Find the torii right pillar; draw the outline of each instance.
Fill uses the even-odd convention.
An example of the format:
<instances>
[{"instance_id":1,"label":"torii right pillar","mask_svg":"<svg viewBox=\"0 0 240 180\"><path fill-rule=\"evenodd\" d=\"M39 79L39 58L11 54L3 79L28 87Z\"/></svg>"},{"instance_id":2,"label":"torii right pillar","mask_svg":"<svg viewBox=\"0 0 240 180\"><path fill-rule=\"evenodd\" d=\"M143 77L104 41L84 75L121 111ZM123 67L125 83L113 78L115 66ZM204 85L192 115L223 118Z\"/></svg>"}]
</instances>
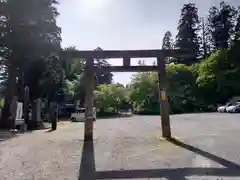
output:
<instances>
[{"instance_id":1,"label":"torii right pillar","mask_svg":"<svg viewBox=\"0 0 240 180\"><path fill-rule=\"evenodd\" d=\"M162 56L157 58L158 66L158 76L159 84L158 82L159 87L159 91L160 109L161 119L162 133L162 137L167 139L171 138L171 131L169 114L169 110L168 95L167 91L168 87L168 83L166 74L165 61L165 57Z\"/></svg>"}]
</instances>

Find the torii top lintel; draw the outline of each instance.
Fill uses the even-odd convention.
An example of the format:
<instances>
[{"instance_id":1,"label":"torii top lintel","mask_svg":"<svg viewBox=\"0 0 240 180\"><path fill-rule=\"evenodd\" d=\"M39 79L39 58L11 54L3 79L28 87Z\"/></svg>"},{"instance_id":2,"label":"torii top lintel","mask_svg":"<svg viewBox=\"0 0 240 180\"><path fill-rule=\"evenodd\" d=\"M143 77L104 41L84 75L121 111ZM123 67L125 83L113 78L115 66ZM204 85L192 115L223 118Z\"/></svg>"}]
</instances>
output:
<instances>
[{"instance_id":1,"label":"torii top lintel","mask_svg":"<svg viewBox=\"0 0 240 180\"><path fill-rule=\"evenodd\" d=\"M133 58L148 58L159 57L163 58L167 57L186 58L190 58L195 57L195 53L192 52L186 49L175 49L171 50L105 50L99 51L95 50L89 51L64 51L62 52L64 56L68 56L82 58L86 59L91 58L100 58L104 59L117 58L126 58L124 57Z\"/></svg>"}]
</instances>

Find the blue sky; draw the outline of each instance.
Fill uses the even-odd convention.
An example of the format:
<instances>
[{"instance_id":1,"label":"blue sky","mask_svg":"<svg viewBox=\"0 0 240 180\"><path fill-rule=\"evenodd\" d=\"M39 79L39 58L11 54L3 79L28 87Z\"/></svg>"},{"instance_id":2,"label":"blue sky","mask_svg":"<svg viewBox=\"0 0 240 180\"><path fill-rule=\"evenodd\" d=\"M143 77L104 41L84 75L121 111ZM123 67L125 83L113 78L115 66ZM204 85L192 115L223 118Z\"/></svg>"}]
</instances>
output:
<instances>
[{"instance_id":1,"label":"blue sky","mask_svg":"<svg viewBox=\"0 0 240 180\"><path fill-rule=\"evenodd\" d=\"M119 49L123 50L132 49L157 49L161 48L162 40L164 33L169 29L175 37L177 30L177 24L180 17L180 11L184 3L195 2L199 10L199 16L206 16L209 9L212 5L219 5L221 0L141 0L59 0L60 4L58 8L60 15L57 20L62 29L62 47L73 46L80 50L92 50L98 47L100 47L106 50ZM114 73L114 82L119 82L125 84L130 83L132 73ZM240 5L239 0L227 0L224 2L228 2L234 5ZM117 60L110 60L109 63L117 65L121 65L121 61ZM135 64L138 60L133 60L132 63ZM147 64L152 62L148 61Z\"/></svg>"}]
</instances>

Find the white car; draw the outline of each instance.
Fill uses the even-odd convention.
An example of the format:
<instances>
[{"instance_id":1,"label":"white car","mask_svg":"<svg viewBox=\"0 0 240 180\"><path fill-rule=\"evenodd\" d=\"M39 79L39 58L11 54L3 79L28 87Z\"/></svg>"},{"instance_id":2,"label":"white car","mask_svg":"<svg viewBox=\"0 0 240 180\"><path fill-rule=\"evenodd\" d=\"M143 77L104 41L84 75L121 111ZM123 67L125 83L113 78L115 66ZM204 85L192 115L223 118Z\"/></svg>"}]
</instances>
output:
<instances>
[{"instance_id":1,"label":"white car","mask_svg":"<svg viewBox=\"0 0 240 180\"><path fill-rule=\"evenodd\" d=\"M224 106L221 106L217 108L217 111L220 112L226 112L226 108L232 106L234 104L232 103L228 103Z\"/></svg>"},{"instance_id":2,"label":"white car","mask_svg":"<svg viewBox=\"0 0 240 180\"><path fill-rule=\"evenodd\" d=\"M79 108L75 110L77 111L71 114L71 118L70 118L72 122L84 122L85 120L85 108ZM93 108L93 119L95 122L96 118L96 108Z\"/></svg>"},{"instance_id":3,"label":"white car","mask_svg":"<svg viewBox=\"0 0 240 180\"><path fill-rule=\"evenodd\" d=\"M231 113L235 113L237 108L239 107L240 103L240 102L236 102L238 103L234 103L233 105L229 106L226 108L226 112Z\"/></svg>"}]
</instances>

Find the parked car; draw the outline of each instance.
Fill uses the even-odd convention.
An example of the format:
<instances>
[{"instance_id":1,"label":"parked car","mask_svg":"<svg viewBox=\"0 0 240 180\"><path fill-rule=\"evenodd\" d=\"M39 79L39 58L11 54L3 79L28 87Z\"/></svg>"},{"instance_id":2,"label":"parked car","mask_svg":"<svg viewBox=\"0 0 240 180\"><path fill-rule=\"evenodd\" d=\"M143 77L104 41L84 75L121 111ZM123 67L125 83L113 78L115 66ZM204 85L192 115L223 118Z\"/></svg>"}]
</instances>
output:
<instances>
[{"instance_id":1,"label":"parked car","mask_svg":"<svg viewBox=\"0 0 240 180\"><path fill-rule=\"evenodd\" d=\"M226 112L231 113L235 113L240 112L240 102L235 103L237 104L233 104L233 105L226 108Z\"/></svg>"},{"instance_id":2,"label":"parked car","mask_svg":"<svg viewBox=\"0 0 240 180\"><path fill-rule=\"evenodd\" d=\"M75 112L71 113L71 118L70 118L72 122L84 122L85 118L85 108L77 108ZM95 122L96 118L96 108L93 108L93 119Z\"/></svg>"},{"instance_id":3,"label":"parked car","mask_svg":"<svg viewBox=\"0 0 240 180\"><path fill-rule=\"evenodd\" d=\"M221 106L217 108L217 111L220 112L226 112L226 108L232 106L234 104L232 103L228 103L224 106Z\"/></svg>"},{"instance_id":4,"label":"parked car","mask_svg":"<svg viewBox=\"0 0 240 180\"><path fill-rule=\"evenodd\" d=\"M126 117L132 116L133 115L132 110L133 109L120 109L118 112L119 116Z\"/></svg>"},{"instance_id":5,"label":"parked car","mask_svg":"<svg viewBox=\"0 0 240 180\"><path fill-rule=\"evenodd\" d=\"M234 113L240 113L240 104L238 104L235 108Z\"/></svg>"}]
</instances>

